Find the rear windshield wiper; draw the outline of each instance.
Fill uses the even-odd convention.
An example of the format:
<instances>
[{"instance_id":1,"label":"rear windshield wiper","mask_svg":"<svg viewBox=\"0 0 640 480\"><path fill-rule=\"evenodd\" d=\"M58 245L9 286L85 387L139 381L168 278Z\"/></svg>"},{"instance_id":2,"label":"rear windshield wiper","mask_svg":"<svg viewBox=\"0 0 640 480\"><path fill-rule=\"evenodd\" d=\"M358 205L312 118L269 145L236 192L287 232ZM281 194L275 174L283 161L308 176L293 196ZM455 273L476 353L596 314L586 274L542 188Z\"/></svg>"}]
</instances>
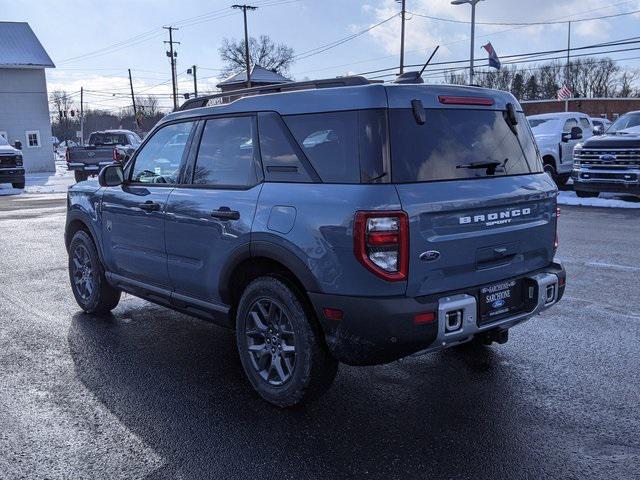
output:
<instances>
[{"instance_id":1,"label":"rear windshield wiper","mask_svg":"<svg viewBox=\"0 0 640 480\"><path fill-rule=\"evenodd\" d=\"M460 164L455 167L459 169L463 168L468 169L481 169L485 168L490 169L494 169L498 167L503 165L503 162L495 161L486 161L482 162L474 162L467 164Z\"/></svg>"}]
</instances>

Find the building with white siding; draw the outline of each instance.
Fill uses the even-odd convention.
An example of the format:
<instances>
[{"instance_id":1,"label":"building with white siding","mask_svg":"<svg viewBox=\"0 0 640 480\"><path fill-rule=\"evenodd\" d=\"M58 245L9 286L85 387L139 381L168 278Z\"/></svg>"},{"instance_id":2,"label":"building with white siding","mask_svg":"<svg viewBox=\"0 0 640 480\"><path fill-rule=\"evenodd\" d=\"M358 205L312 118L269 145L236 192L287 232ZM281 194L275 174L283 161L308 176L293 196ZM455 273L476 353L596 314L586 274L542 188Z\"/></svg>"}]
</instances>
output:
<instances>
[{"instance_id":1,"label":"building with white siding","mask_svg":"<svg viewBox=\"0 0 640 480\"><path fill-rule=\"evenodd\" d=\"M46 79L45 68L55 68L54 64L28 24L23 22L0 22L0 135L4 136L12 145L17 141L21 142L25 169L28 172L54 171L55 168Z\"/></svg>"}]
</instances>

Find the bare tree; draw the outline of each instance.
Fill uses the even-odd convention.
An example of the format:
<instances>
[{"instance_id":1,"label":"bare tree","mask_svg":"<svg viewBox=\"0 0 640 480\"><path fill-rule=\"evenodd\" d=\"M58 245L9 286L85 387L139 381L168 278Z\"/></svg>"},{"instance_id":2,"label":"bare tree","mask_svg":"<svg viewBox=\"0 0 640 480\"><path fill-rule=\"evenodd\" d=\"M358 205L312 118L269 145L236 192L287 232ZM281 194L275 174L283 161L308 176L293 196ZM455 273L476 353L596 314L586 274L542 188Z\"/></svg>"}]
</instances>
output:
<instances>
[{"instance_id":1,"label":"bare tree","mask_svg":"<svg viewBox=\"0 0 640 480\"><path fill-rule=\"evenodd\" d=\"M251 65L259 65L269 70L282 74L287 73L289 69L294 62L294 50L283 44L275 44L269 36L261 35L258 40L252 37L249 40L249 53ZM225 38L219 51L221 59L224 63L223 75L227 75L246 69L245 52L245 44L244 40L230 40Z\"/></svg>"}]
</instances>

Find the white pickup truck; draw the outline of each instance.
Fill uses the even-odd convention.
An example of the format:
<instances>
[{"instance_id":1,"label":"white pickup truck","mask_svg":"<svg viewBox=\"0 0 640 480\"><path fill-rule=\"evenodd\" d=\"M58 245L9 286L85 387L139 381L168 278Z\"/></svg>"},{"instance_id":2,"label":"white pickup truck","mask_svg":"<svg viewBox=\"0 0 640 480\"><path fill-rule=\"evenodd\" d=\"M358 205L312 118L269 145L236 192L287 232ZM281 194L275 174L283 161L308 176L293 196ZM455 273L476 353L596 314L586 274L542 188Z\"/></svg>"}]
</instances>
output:
<instances>
[{"instance_id":1,"label":"white pickup truck","mask_svg":"<svg viewBox=\"0 0 640 480\"><path fill-rule=\"evenodd\" d=\"M531 127L543 159L544 169L551 175L558 186L564 186L570 178L573 166L573 150L576 144L593 136L593 125L589 115L575 112L564 112L529 116L527 118Z\"/></svg>"}]
</instances>

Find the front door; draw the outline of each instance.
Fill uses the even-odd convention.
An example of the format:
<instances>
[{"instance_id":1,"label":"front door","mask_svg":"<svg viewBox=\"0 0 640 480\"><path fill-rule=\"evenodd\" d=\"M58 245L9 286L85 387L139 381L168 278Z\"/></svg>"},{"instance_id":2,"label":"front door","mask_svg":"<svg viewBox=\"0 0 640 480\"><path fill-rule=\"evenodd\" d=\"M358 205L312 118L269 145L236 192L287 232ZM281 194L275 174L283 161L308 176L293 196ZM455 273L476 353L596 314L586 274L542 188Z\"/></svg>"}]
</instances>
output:
<instances>
[{"instance_id":1,"label":"front door","mask_svg":"<svg viewBox=\"0 0 640 480\"><path fill-rule=\"evenodd\" d=\"M570 136L572 128L580 126L576 118L569 118L565 123L563 129L563 135L567 135L569 137L568 141L562 141L561 144L562 154L561 161L563 168L559 168L559 170L564 171L568 168L571 169L573 162L573 150L576 144L582 140L575 139L571 139Z\"/></svg>"},{"instance_id":2,"label":"front door","mask_svg":"<svg viewBox=\"0 0 640 480\"><path fill-rule=\"evenodd\" d=\"M121 186L105 188L102 203L102 212L103 244L105 263L107 270L128 279L163 288L171 288L167 271L165 240L165 224L167 201L172 190L179 181L187 153L187 146L193 126L193 121L166 125L156 131L153 135L140 149L127 167L125 174L125 181Z\"/></svg>"},{"instance_id":3,"label":"front door","mask_svg":"<svg viewBox=\"0 0 640 480\"><path fill-rule=\"evenodd\" d=\"M261 177L257 147L256 122L254 116L233 116L206 120L195 163L192 185L179 185L171 193L167 207L166 239L169 270L169 276L176 293L209 302L220 303L219 286L220 274L225 264L232 255L249 245L252 224L261 187L259 181Z\"/></svg>"}]
</instances>

